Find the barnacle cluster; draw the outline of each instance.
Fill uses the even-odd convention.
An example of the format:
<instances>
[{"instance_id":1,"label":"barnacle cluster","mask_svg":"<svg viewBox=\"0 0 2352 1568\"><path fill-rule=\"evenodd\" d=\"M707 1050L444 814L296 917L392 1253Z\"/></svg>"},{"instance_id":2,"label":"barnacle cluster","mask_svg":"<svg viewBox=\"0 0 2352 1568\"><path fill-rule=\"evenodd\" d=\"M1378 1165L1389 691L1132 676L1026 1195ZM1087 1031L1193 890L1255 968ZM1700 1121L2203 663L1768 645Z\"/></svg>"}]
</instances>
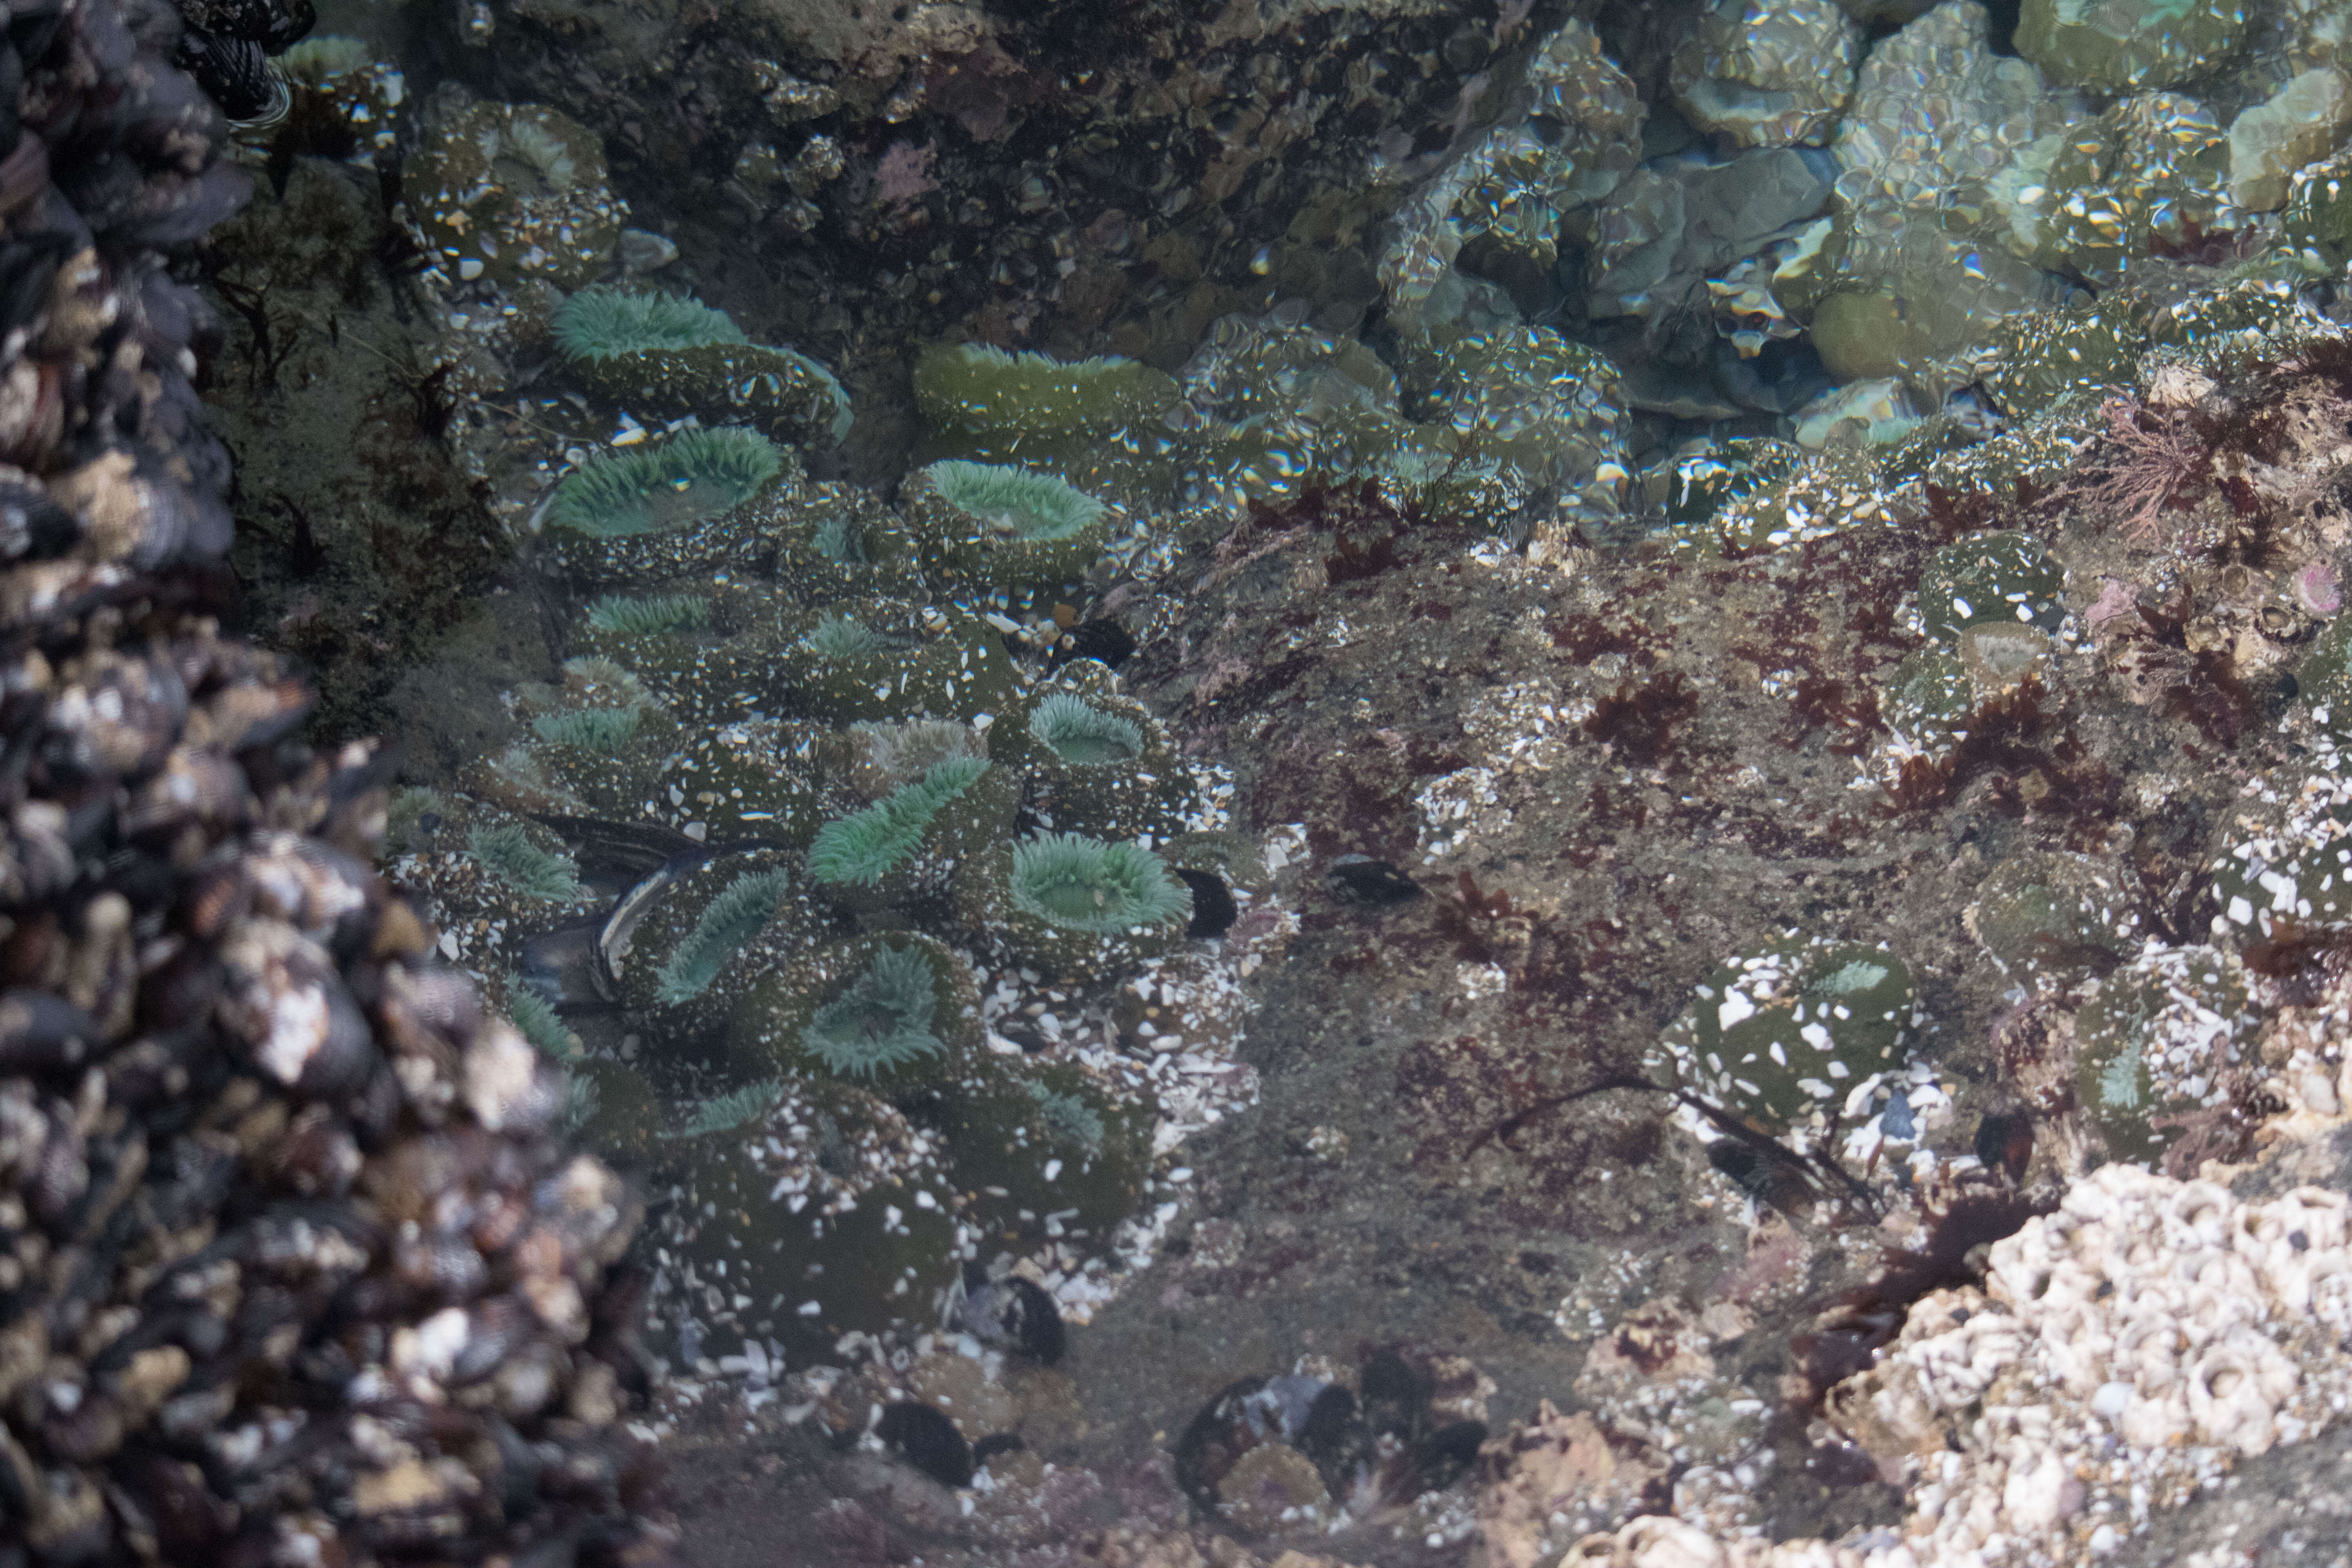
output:
<instances>
[{"instance_id":1,"label":"barnacle cluster","mask_svg":"<svg viewBox=\"0 0 2352 1568\"><path fill-rule=\"evenodd\" d=\"M564 1086L531 1047L438 959L416 908L368 868L385 816L385 760L369 744L319 752L292 739L311 699L287 666L219 629L226 465L194 415L186 339L202 309L165 271L166 255L236 206L243 186L221 163L222 117L170 62L176 27L87 0L15 16L7 27L9 167L36 173L4 247L13 278L5 368L13 414L0 432L9 497L0 544L0 734L11 757L0 800L0 1551L38 1563L203 1561L375 1563L543 1552L657 1562L666 1544L636 1511L650 1496L642 1454L618 1426L644 1372L615 1274L640 1208L624 1182L559 1136ZM538 867L522 845L484 843L486 857L528 879Z\"/></svg>"},{"instance_id":2,"label":"barnacle cluster","mask_svg":"<svg viewBox=\"0 0 2352 1568\"><path fill-rule=\"evenodd\" d=\"M2096 1561L2147 1527L2153 1514L2214 1483L2230 1461L2302 1438L2336 1419L2352 1370L2344 1354L2347 1233L2343 1193L2305 1186L2260 1202L2206 1182L2180 1182L2114 1163L2075 1184L2058 1209L1993 1246L1983 1285L1936 1291L1916 1306L1878 1366L1830 1391L1828 1419L1907 1488L1909 1511L1900 1544L1729 1542L1675 1517L1640 1519L1576 1543L1573 1560L1633 1568L1789 1568L1833 1560L1864 1566L1983 1562L2031 1539L2041 1561Z\"/></svg>"}]
</instances>

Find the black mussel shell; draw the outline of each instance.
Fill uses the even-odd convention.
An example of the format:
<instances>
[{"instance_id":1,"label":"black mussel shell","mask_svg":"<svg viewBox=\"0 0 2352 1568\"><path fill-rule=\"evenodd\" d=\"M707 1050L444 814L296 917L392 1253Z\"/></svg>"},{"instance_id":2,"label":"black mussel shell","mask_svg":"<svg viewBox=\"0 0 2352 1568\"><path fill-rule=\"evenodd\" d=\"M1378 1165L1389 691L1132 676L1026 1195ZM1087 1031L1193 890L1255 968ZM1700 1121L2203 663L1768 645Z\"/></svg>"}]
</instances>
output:
<instances>
[{"instance_id":1,"label":"black mussel shell","mask_svg":"<svg viewBox=\"0 0 2352 1568\"><path fill-rule=\"evenodd\" d=\"M1190 938L1211 938L1220 936L1232 927L1238 916L1238 906L1225 882L1213 872L1177 868L1174 874L1192 890L1192 916L1186 932Z\"/></svg>"},{"instance_id":2,"label":"black mussel shell","mask_svg":"<svg viewBox=\"0 0 2352 1568\"><path fill-rule=\"evenodd\" d=\"M970 1484L974 1471L973 1450L950 1417L931 1405L916 1402L901 1402L885 1408L875 1428L876 1436L913 1467L944 1485L958 1489Z\"/></svg>"},{"instance_id":3,"label":"black mussel shell","mask_svg":"<svg viewBox=\"0 0 2352 1568\"><path fill-rule=\"evenodd\" d=\"M1358 854L1339 856L1331 866L1328 880L1339 896L1369 906L1382 907L1401 903L1423 896L1424 890L1417 881L1390 862Z\"/></svg>"}]
</instances>

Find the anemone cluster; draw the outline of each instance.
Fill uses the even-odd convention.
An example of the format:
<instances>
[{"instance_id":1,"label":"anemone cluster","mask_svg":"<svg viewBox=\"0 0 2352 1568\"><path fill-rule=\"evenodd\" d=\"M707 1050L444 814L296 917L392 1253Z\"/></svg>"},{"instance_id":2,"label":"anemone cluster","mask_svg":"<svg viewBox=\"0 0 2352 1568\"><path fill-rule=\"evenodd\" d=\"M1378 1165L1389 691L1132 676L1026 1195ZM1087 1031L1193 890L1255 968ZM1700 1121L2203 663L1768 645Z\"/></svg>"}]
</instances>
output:
<instances>
[{"instance_id":1,"label":"anemone cluster","mask_svg":"<svg viewBox=\"0 0 2352 1568\"><path fill-rule=\"evenodd\" d=\"M564 1097L558 1076L438 958L415 906L372 874L389 769L372 745L316 752L292 738L310 699L285 665L220 631L226 465L198 423L185 377L201 305L165 272L166 258L236 205L242 181L218 162L223 118L171 60L180 33L152 13L85 0L11 18L8 167L32 172L5 243L11 311L1 377L17 390L0 442L9 496L0 533L0 1551L39 1564L178 1561L366 1563L554 1553L572 1562L661 1561L665 1542L638 1511L653 1497L642 1456L617 1421L644 1379L628 1300L613 1277L641 1209L624 1183L555 1135Z\"/></svg>"},{"instance_id":2,"label":"anemone cluster","mask_svg":"<svg viewBox=\"0 0 2352 1568\"><path fill-rule=\"evenodd\" d=\"M574 611L561 681L513 692L521 738L440 792L407 791L394 805L395 870L425 894L450 955L480 969L574 1075L573 1122L667 1190L654 1310L673 1347L689 1352L717 1330L801 1353L934 1324L965 1265L1043 1241L1098 1257L1141 1197L1160 1115L1148 1063L1046 1036L1026 1055L995 1028L1007 995L1045 994L1075 1020L1233 916L1202 918L1192 883L1215 884L1228 853L1164 725L1095 659L1027 660L1001 611L1067 591L1104 553L1119 510L1048 473L958 458L917 471L894 510L846 509L761 428L714 421L583 461L543 508L541 557ZM743 342L728 319L691 301L600 287L578 293L554 314L558 344L593 387L630 386L615 361L652 367L656 397L675 357ZM745 410L719 397L704 405L713 421Z\"/></svg>"}]
</instances>

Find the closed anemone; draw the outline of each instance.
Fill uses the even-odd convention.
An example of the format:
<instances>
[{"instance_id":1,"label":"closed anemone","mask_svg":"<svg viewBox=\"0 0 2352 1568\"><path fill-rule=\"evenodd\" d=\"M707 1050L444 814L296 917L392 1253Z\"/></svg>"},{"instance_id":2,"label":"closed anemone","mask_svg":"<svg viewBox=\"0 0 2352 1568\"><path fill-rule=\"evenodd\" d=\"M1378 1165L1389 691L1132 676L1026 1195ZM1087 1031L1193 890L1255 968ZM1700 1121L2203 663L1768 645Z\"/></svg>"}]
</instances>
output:
<instances>
[{"instance_id":1,"label":"closed anemone","mask_svg":"<svg viewBox=\"0 0 2352 1568\"><path fill-rule=\"evenodd\" d=\"M930 958L918 946L881 950L870 966L839 997L819 1009L802 1035L802 1044L828 1071L842 1077L872 1077L942 1052L946 1047L930 1027L936 1005L936 974Z\"/></svg>"},{"instance_id":2,"label":"closed anemone","mask_svg":"<svg viewBox=\"0 0 2352 1568\"><path fill-rule=\"evenodd\" d=\"M958 460L931 463L925 470L941 498L979 521L991 535L1016 541L1055 541L1072 537L1100 518L1106 510L1102 503L1056 478L1031 470Z\"/></svg>"},{"instance_id":3,"label":"closed anemone","mask_svg":"<svg viewBox=\"0 0 2352 1568\"><path fill-rule=\"evenodd\" d=\"M828 661L841 661L865 658L880 652L891 646L890 639L861 623L844 616L827 616L801 639L802 645L816 657Z\"/></svg>"},{"instance_id":4,"label":"closed anemone","mask_svg":"<svg viewBox=\"0 0 2352 1568\"><path fill-rule=\"evenodd\" d=\"M667 1006L689 1001L708 988L722 968L769 921L790 891L790 874L782 868L740 875L708 903L697 923L656 973L656 1001Z\"/></svg>"},{"instance_id":5,"label":"closed anemone","mask_svg":"<svg viewBox=\"0 0 2352 1568\"><path fill-rule=\"evenodd\" d=\"M563 479L546 513L551 524L596 538L617 538L673 530L720 515L758 493L782 470L782 458L773 443L757 432L738 427L684 431L646 450L632 449L594 460Z\"/></svg>"},{"instance_id":6,"label":"closed anemone","mask_svg":"<svg viewBox=\"0 0 2352 1568\"><path fill-rule=\"evenodd\" d=\"M614 595L599 597L587 607L585 617L588 626L596 631L614 635L647 636L698 629L708 624L710 610L708 601L688 594L642 598Z\"/></svg>"},{"instance_id":7,"label":"closed anemone","mask_svg":"<svg viewBox=\"0 0 2352 1568\"><path fill-rule=\"evenodd\" d=\"M905 862L917 847L939 810L963 794L990 765L985 759L961 755L934 763L920 780L899 788L870 808L824 824L811 844L806 863L810 874L821 881L871 887Z\"/></svg>"},{"instance_id":8,"label":"closed anemone","mask_svg":"<svg viewBox=\"0 0 2352 1568\"><path fill-rule=\"evenodd\" d=\"M635 733L641 722L641 710L631 707L576 710L538 716L532 722L533 731L542 741L595 751L610 751L626 743Z\"/></svg>"},{"instance_id":9,"label":"closed anemone","mask_svg":"<svg viewBox=\"0 0 2352 1568\"><path fill-rule=\"evenodd\" d=\"M599 285L578 291L555 312L551 325L557 346L572 360L595 360L638 353L681 350L715 344L740 344L749 341L730 317L689 297L658 292L630 290Z\"/></svg>"},{"instance_id":10,"label":"closed anemone","mask_svg":"<svg viewBox=\"0 0 2352 1568\"><path fill-rule=\"evenodd\" d=\"M1131 761L1142 755L1144 736L1140 727L1128 718L1096 708L1080 698L1066 692L1049 695L1037 705L1028 720L1028 732L1066 763L1095 764Z\"/></svg>"},{"instance_id":11,"label":"closed anemone","mask_svg":"<svg viewBox=\"0 0 2352 1568\"><path fill-rule=\"evenodd\" d=\"M519 824L474 829L467 835L467 854L510 889L530 898L555 900L569 900L582 891L575 865L569 856L540 847Z\"/></svg>"},{"instance_id":12,"label":"closed anemone","mask_svg":"<svg viewBox=\"0 0 2352 1568\"><path fill-rule=\"evenodd\" d=\"M1051 834L1023 841L1014 847L1010 892L1016 908L1051 925L1087 931L1108 933L1170 923L1186 915L1191 896L1156 855L1130 843L1108 843L1075 834Z\"/></svg>"}]
</instances>

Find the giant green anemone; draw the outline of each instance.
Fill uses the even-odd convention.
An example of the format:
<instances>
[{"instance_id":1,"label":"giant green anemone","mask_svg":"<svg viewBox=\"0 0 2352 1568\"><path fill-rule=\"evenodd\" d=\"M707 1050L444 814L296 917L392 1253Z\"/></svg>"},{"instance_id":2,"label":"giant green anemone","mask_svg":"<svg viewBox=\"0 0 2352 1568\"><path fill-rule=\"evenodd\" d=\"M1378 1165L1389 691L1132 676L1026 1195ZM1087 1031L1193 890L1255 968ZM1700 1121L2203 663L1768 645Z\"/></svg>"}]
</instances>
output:
<instances>
[{"instance_id":1,"label":"giant green anemone","mask_svg":"<svg viewBox=\"0 0 2352 1568\"><path fill-rule=\"evenodd\" d=\"M1034 918L1065 930L1107 933L1165 925L1183 917L1189 908L1190 893L1155 854L1129 843L1106 843L1076 834L1048 834L1023 841L1014 847L1009 892L1015 908Z\"/></svg>"},{"instance_id":2,"label":"giant green anemone","mask_svg":"<svg viewBox=\"0 0 2352 1568\"><path fill-rule=\"evenodd\" d=\"M625 744L635 734L641 723L642 710L635 706L621 708L590 708L541 715L532 721L532 730L543 741L590 751L609 752Z\"/></svg>"},{"instance_id":3,"label":"giant green anemone","mask_svg":"<svg viewBox=\"0 0 2352 1568\"><path fill-rule=\"evenodd\" d=\"M801 645L817 658L828 662L837 662L865 658L880 653L892 646L890 639L860 622L845 616L830 616L819 621L801 640Z\"/></svg>"},{"instance_id":4,"label":"giant green anemone","mask_svg":"<svg viewBox=\"0 0 2352 1568\"><path fill-rule=\"evenodd\" d=\"M554 526L600 540L667 531L719 516L754 496L781 472L784 459L772 441L752 430L727 427L687 430L649 448L629 449L588 463L564 479L548 507L547 520Z\"/></svg>"},{"instance_id":5,"label":"giant green anemone","mask_svg":"<svg viewBox=\"0 0 2352 1568\"><path fill-rule=\"evenodd\" d=\"M1108 510L1100 501L1052 475L1017 467L946 458L917 471L901 495L908 521L927 563L935 569L1000 587L1015 588L1062 583L1083 575L1104 549Z\"/></svg>"},{"instance_id":6,"label":"giant green anemone","mask_svg":"<svg viewBox=\"0 0 2352 1568\"><path fill-rule=\"evenodd\" d=\"M961 797L990 766L986 759L958 755L931 765L921 779L905 785L874 805L821 826L807 854L809 874L821 881L871 888L905 863L919 845L937 814L949 803Z\"/></svg>"},{"instance_id":7,"label":"giant green anemone","mask_svg":"<svg viewBox=\"0 0 2352 1568\"><path fill-rule=\"evenodd\" d=\"M539 900L563 900L577 897L582 890L575 864L567 854L543 848L532 841L528 831L520 824L472 829L467 838L467 853L499 880L523 896Z\"/></svg>"},{"instance_id":8,"label":"giant green anemone","mask_svg":"<svg viewBox=\"0 0 2352 1568\"><path fill-rule=\"evenodd\" d=\"M1054 476L1023 468L950 459L933 463L924 469L940 497L979 521L988 537L1009 542L1046 542L1071 539L1105 514L1103 504Z\"/></svg>"},{"instance_id":9,"label":"giant green anemone","mask_svg":"<svg viewBox=\"0 0 2352 1568\"><path fill-rule=\"evenodd\" d=\"M1145 739L1141 728L1130 719L1099 709L1073 693L1060 692L1044 698L1032 711L1027 725L1029 733L1066 763L1083 765L1131 761L1142 755Z\"/></svg>"},{"instance_id":10,"label":"giant green anemone","mask_svg":"<svg viewBox=\"0 0 2352 1568\"><path fill-rule=\"evenodd\" d=\"M642 598L608 594L588 605L584 623L593 631L620 636L656 636L671 632L699 629L709 622L709 601L692 595L673 595Z\"/></svg>"},{"instance_id":11,"label":"giant green anemone","mask_svg":"<svg viewBox=\"0 0 2352 1568\"><path fill-rule=\"evenodd\" d=\"M790 872L778 868L747 873L737 878L707 904L693 930L680 942L656 973L656 1001L671 1006L690 1001L708 988L724 965L767 924L791 890Z\"/></svg>"},{"instance_id":12,"label":"giant green anemone","mask_svg":"<svg viewBox=\"0 0 2352 1568\"><path fill-rule=\"evenodd\" d=\"M801 1045L829 1071L840 1077L871 1078L942 1052L946 1047L931 1026L937 1005L936 974L931 959L920 945L881 949L871 964L841 995L821 1007L801 1035Z\"/></svg>"},{"instance_id":13,"label":"giant green anemone","mask_svg":"<svg viewBox=\"0 0 2352 1568\"><path fill-rule=\"evenodd\" d=\"M688 296L630 290L600 285L576 292L555 311L551 326L557 346L568 359L604 360L625 354L686 349L718 343L740 344L749 341L730 317Z\"/></svg>"},{"instance_id":14,"label":"giant green anemone","mask_svg":"<svg viewBox=\"0 0 2352 1568\"><path fill-rule=\"evenodd\" d=\"M789 348L751 342L729 315L688 297L600 286L583 289L559 308L551 324L559 348L576 371L616 398L635 405L675 413L731 409L763 425L804 438L814 426L839 441L850 427L854 413L846 390L825 366Z\"/></svg>"}]
</instances>

